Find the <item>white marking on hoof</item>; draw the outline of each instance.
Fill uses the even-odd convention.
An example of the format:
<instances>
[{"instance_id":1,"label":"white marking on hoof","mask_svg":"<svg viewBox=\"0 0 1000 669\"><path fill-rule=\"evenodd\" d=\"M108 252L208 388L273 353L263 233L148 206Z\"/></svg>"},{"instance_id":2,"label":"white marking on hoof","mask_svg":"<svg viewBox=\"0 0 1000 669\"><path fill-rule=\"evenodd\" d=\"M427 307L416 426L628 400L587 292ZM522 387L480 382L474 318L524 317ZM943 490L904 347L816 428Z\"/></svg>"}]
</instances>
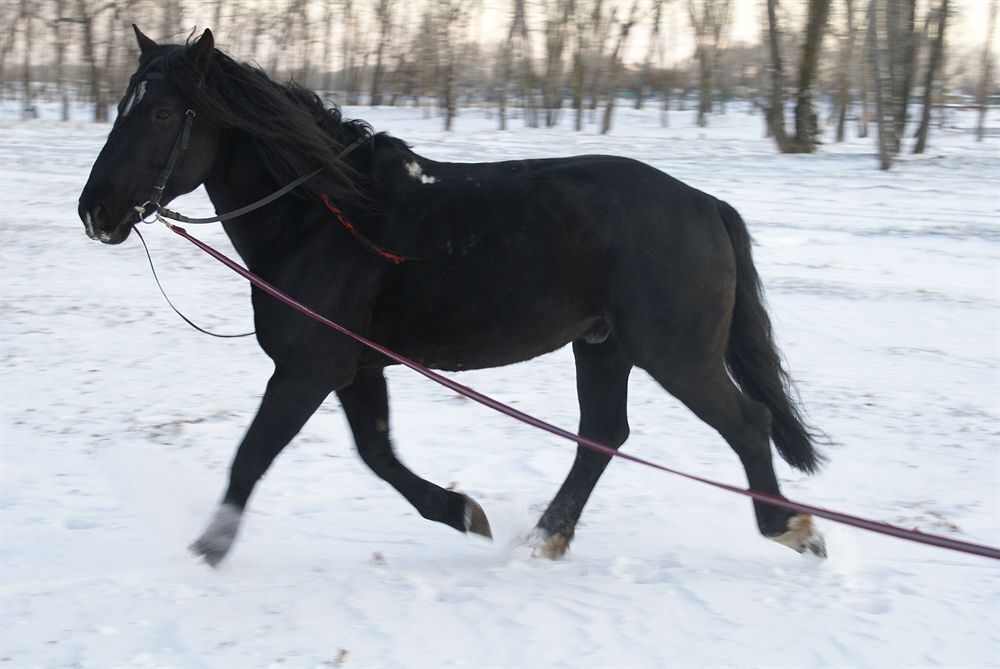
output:
<instances>
[{"instance_id":1,"label":"white marking on hoof","mask_svg":"<svg viewBox=\"0 0 1000 669\"><path fill-rule=\"evenodd\" d=\"M569 543L565 537L559 534L551 534L547 531L536 526L528 535L525 540L525 544L532 549L532 557L539 558L544 558L553 560L561 558L565 554L568 549Z\"/></svg>"},{"instance_id":2,"label":"white marking on hoof","mask_svg":"<svg viewBox=\"0 0 1000 669\"><path fill-rule=\"evenodd\" d=\"M824 538L816 529L813 523L811 515L805 514L798 514L788 519L786 532L780 535L768 538L791 548L800 553L809 552L821 558L827 558L827 553Z\"/></svg>"},{"instance_id":3,"label":"white marking on hoof","mask_svg":"<svg viewBox=\"0 0 1000 669\"><path fill-rule=\"evenodd\" d=\"M432 184L437 182L436 177L425 175L421 166L416 161L412 161L406 164L406 168L409 175L416 180L417 180L424 184Z\"/></svg>"},{"instance_id":4,"label":"white marking on hoof","mask_svg":"<svg viewBox=\"0 0 1000 669\"><path fill-rule=\"evenodd\" d=\"M203 558L211 567L216 567L228 553L234 541L240 525L242 513L235 505L224 504L219 507L210 523L200 538L190 546L190 551Z\"/></svg>"}]
</instances>

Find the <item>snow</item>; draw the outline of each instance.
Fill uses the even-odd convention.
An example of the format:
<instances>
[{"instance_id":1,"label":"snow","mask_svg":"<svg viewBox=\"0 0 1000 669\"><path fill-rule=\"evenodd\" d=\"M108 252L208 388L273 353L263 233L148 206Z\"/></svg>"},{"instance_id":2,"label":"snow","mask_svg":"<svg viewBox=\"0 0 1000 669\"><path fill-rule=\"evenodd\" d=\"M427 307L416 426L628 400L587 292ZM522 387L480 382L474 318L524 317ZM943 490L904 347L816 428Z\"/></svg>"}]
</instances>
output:
<instances>
[{"instance_id":1,"label":"snow","mask_svg":"<svg viewBox=\"0 0 1000 669\"><path fill-rule=\"evenodd\" d=\"M425 521L358 460L336 400L329 400L278 460L255 494L233 553L217 571L196 562L185 550L215 513L230 459L263 390L271 365L252 340L213 340L188 328L162 303L137 238L112 248L87 239L75 203L110 126L84 122L20 121L11 106L3 109L0 175L0 608L0 663L5 667L180 667L997 666L1000 662L1000 566L987 560L895 540L820 521L831 557L821 562L758 537L748 500L621 461L611 465L594 493L569 554L559 561L536 560L522 542L574 460L572 446L465 401L404 369L389 370L393 433L400 456L417 472L444 486L452 483L481 502L494 527L494 544ZM480 109L463 111L452 134L419 109L347 109L404 139L430 159L487 160L600 152L639 158L732 203L748 221L780 341L810 418L834 438L825 470L811 478L777 464L784 491L792 498L968 540L1000 546L1000 192L1000 136L973 142L970 113L953 112L946 130L934 130L927 156L903 156L890 173L878 172L871 139L825 145L817 156L780 156L762 134L761 117L730 111L705 130L692 126L693 113L671 114L671 127L661 128L658 113L620 109L609 137L558 129L494 131L496 120ZM638 370L630 384L631 452L684 470L743 485L743 471L725 443ZM164 229L144 228L162 279L178 306L202 325L229 332L250 330L249 290L242 281ZM572 355L565 349L526 364L461 374L461 381L566 428L577 424ZM204 194L194 193L175 204L189 215L213 214ZM208 227L194 233L231 252L220 229Z\"/></svg>"}]
</instances>

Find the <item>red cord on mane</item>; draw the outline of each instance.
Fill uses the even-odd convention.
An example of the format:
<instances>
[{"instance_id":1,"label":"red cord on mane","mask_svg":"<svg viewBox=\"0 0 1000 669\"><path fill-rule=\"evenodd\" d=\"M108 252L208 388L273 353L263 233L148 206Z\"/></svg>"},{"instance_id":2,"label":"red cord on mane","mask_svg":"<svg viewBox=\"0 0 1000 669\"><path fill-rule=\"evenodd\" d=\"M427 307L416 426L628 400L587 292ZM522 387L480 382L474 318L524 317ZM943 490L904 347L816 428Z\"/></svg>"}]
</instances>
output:
<instances>
[{"instance_id":1,"label":"red cord on mane","mask_svg":"<svg viewBox=\"0 0 1000 669\"><path fill-rule=\"evenodd\" d=\"M322 194L322 200L326 206L337 218L341 224L371 252L384 258L396 265L400 264L406 259L405 257L391 252L384 249L368 239L357 230L353 224L349 222L340 209L333 204L327 194Z\"/></svg>"}]
</instances>

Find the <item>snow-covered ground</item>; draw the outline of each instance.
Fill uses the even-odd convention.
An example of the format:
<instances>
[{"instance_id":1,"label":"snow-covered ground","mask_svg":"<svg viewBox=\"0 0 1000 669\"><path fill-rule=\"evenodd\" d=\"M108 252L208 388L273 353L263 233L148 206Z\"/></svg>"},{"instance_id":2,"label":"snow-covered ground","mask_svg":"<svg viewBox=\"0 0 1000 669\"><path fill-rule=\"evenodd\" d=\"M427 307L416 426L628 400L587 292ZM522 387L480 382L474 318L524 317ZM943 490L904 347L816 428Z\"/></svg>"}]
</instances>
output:
<instances>
[{"instance_id":1,"label":"snow-covered ground","mask_svg":"<svg viewBox=\"0 0 1000 669\"><path fill-rule=\"evenodd\" d=\"M329 400L259 485L236 550L217 572L197 563L184 549L206 522L223 487L229 458L253 413L271 367L253 341L205 338L179 321L158 295L137 239L113 248L89 241L76 215L76 199L109 128L84 122L18 121L7 108L0 152L0 393L0 667L165 667L998 666L1000 662L1000 568L996 563L822 523L831 555L827 561L805 558L757 536L749 501L624 462L612 463L589 504L570 553L560 562L536 560L518 543L560 484L573 458L573 446L491 413L399 368L389 371L396 448L413 470L442 485L454 483L483 502L497 540L491 545L423 520L357 459L336 399ZM419 109L347 109L406 140L431 159L482 160L599 152L633 156L729 201L741 211L757 240L756 255L782 345L810 418L836 440L823 473L807 478L779 464L784 491L793 498L929 531L1000 546L1000 136L977 144L969 133L972 117L954 113L949 130L934 130L927 156L904 156L890 173L877 172L870 139L824 146L819 156L780 156L762 134L761 117L729 112L703 131L691 125L693 113L675 114L663 129L655 112L620 111L609 137L565 129L496 131L485 111L466 110L451 135ZM724 442L638 370L630 387L631 452L696 473L743 485L742 469ZM146 233L168 292L191 317L221 331L250 329L248 286L175 235L150 227ZM564 427L576 427L572 354L564 350L526 364L460 375L460 380ZM178 208L198 215L212 212L202 193L179 200ZM221 230L197 230L204 239L229 249Z\"/></svg>"}]
</instances>

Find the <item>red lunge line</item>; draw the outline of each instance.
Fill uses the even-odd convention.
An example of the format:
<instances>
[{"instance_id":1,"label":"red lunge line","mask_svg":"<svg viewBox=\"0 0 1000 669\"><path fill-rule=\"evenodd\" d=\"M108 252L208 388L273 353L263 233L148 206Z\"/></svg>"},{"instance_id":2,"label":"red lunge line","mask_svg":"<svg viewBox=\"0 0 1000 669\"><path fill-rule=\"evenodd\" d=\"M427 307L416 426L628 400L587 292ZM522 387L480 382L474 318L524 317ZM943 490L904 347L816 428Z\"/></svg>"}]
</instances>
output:
<instances>
[{"instance_id":1,"label":"red lunge line","mask_svg":"<svg viewBox=\"0 0 1000 669\"><path fill-rule=\"evenodd\" d=\"M603 454L624 459L691 480L755 499L764 503L798 513L807 513L839 523L915 542L979 556L1000 560L1000 549L938 535L925 533L814 506L750 489L742 488L673 469L611 448L603 444L550 424L472 389L363 337L324 317L273 286L215 249L194 237L181 227L168 224L171 230L192 243L249 281L261 290L303 314L317 321L440 384L466 397L520 421ZM331 206L331 212L340 213Z\"/></svg>"},{"instance_id":2,"label":"red lunge line","mask_svg":"<svg viewBox=\"0 0 1000 669\"><path fill-rule=\"evenodd\" d=\"M406 258L402 256L388 251L377 245L362 235L356 228L331 201L326 193L320 197L326 206L337 218L340 223L371 252L384 258L396 265L401 264Z\"/></svg>"}]
</instances>

